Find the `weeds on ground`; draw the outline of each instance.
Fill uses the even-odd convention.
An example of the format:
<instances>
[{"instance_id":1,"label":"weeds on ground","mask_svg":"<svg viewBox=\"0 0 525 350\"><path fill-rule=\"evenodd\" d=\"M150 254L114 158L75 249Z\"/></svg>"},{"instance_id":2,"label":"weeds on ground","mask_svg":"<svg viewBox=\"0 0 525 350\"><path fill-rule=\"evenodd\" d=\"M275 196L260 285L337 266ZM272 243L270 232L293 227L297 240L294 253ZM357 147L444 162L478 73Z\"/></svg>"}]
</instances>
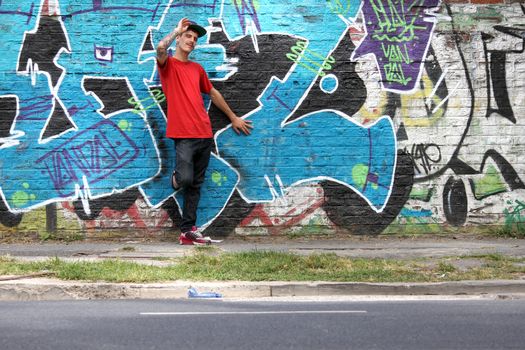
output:
<instances>
[{"instance_id":1,"label":"weeds on ground","mask_svg":"<svg viewBox=\"0 0 525 350\"><path fill-rule=\"evenodd\" d=\"M517 200L513 201L515 202L509 201L507 203L511 208L505 208L503 212L505 216L505 223L503 227L499 230L498 234L506 237L525 238L525 202Z\"/></svg>"},{"instance_id":2,"label":"weeds on ground","mask_svg":"<svg viewBox=\"0 0 525 350\"><path fill-rule=\"evenodd\" d=\"M525 276L525 259L511 258L497 254L447 258L431 261L423 259L409 260L346 258L332 253L324 254L299 255L281 252L257 251L234 253L221 253L211 249L199 248L191 255L171 260L174 263L166 266L154 266L119 260L107 260L95 262L82 261L70 262L55 258L40 262L22 262L10 257L0 257L0 275L21 275L31 273L48 272L63 280L73 280L141 283L180 280L217 281L239 280L248 281L323 281L346 282L418 282L520 278ZM461 259L478 259L480 264L462 270L456 266Z\"/></svg>"}]
</instances>

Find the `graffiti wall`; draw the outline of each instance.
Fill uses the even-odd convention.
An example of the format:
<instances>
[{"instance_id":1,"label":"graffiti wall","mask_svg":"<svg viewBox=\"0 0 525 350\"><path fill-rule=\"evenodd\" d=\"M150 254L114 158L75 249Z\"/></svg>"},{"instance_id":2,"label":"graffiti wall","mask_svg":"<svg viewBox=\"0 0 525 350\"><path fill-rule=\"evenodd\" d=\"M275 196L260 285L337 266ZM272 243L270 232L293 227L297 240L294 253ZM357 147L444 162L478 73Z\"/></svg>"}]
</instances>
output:
<instances>
[{"instance_id":1,"label":"graffiti wall","mask_svg":"<svg viewBox=\"0 0 525 350\"><path fill-rule=\"evenodd\" d=\"M205 97L205 104L212 122L215 143L198 210L198 225L208 233L219 235L274 235L346 232L354 234L392 234L410 232L437 232L445 229L472 230L497 226L522 227L525 196L524 128L525 120L525 4L491 1L487 4L452 4L438 0L387 1L365 0L290 1L252 0L44 0L2 0L0 12L0 236L58 232L80 237L161 236L172 234L180 221L181 195L169 186L175 155L173 141L165 137L167 108L155 62L155 47L185 16L207 27L208 35L200 39L191 57L205 68L212 82L237 114L254 124L252 135L237 135L229 126L229 119Z\"/></svg>"}]
</instances>

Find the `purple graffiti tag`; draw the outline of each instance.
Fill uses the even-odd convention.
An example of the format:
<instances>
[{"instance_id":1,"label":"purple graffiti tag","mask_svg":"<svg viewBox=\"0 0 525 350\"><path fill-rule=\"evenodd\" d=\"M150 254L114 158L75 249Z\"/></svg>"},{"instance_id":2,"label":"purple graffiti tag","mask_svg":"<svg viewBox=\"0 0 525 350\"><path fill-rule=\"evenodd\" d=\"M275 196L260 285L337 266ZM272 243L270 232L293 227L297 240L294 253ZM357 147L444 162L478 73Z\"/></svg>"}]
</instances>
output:
<instances>
[{"instance_id":1,"label":"purple graffiti tag","mask_svg":"<svg viewBox=\"0 0 525 350\"><path fill-rule=\"evenodd\" d=\"M82 178L85 176L89 184L95 184L102 181L118 170L124 167L138 157L140 150L134 142L111 121L102 121L91 128L84 130L38 159L35 163L43 165L42 173L49 176L56 190L61 196L66 197L75 194L70 185L77 183L83 187Z\"/></svg>"},{"instance_id":2,"label":"purple graffiti tag","mask_svg":"<svg viewBox=\"0 0 525 350\"><path fill-rule=\"evenodd\" d=\"M291 111L294 109L289 106L281 99L276 95L276 91L277 91L279 87L277 85L268 96L266 99L267 100L274 99L281 105L287 109L287 110Z\"/></svg>"},{"instance_id":3,"label":"purple graffiti tag","mask_svg":"<svg viewBox=\"0 0 525 350\"><path fill-rule=\"evenodd\" d=\"M246 23L245 16L248 15L250 16L256 28L260 33L261 29L260 24L256 11L254 3L253 5L253 0L235 0L234 3L243 32L247 31L246 30Z\"/></svg>"},{"instance_id":4,"label":"purple graffiti tag","mask_svg":"<svg viewBox=\"0 0 525 350\"><path fill-rule=\"evenodd\" d=\"M431 37L436 21L435 16L430 12L439 5L440 0L393 1L365 0L362 9L365 20L367 35L353 54L352 59L369 54L374 54L382 77L382 82L385 89L399 92L402 91L406 92L415 88L420 76L423 62L429 46Z\"/></svg>"},{"instance_id":5,"label":"purple graffiti tag","mask_svg":"<svg viewBox=\"0 0 525 350\"><path fill-rule=\"evenodd\" d=\"M93 0L93 8L98 10L99 9L102 7L102 0Z\"/></svg>"},{"instance_id":6,"label":"purple graffiti tag","mask_svg":"<svg viewBox=\"0 0 525 350\"><path fill-rule=\"evenodd\" d=\"M82 106L73 105L72 107L68 109L68 114L69 112L70 116L74 116L81 111L94 106L91 102L92 101L88 101L88 103Z\"/></svg>"},{"instance_id":7,"label":"purple graffiti tag","mask_svg":"<svg viewBox=\"0 0 525 350\"><path fill-rule=\"evenodd\" d=\"M49 117L44 113L51 108L51 101L53 97L52 95L43 95L41 96L37 96L26 99L22 99L19 103L25 107L20 107L18 116L17 121L29 120L38 121L45 120Z\"/></svg>"},{"instance_id":8,"label":"purple graffiti tag","mask_svg":"<svg viewBox=\"0 0 525 350\"><path fill-rule=\"evenodd\" d=\"M0 9L0 15L21 15L27 17L26 24L29 24L31 20L31 17L35 16L34 10L35 4L33 3L31 3L29 10L26 12L22 11L19 9L16 11L4 11ZM2 6L1 0L0 2L0 6Z\"/></svg>"}]
</instances>

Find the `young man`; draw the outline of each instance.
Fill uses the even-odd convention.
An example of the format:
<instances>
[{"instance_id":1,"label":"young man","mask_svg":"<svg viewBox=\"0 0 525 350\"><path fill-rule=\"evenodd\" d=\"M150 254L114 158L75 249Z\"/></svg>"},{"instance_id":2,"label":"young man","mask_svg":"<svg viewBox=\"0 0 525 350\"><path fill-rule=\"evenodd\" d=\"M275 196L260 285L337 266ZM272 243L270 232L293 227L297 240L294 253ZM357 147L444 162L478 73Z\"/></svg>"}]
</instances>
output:
<instances>
[{"instance_id":1,"label":"young man","mask_svg":"<svg viewBox=\"0 0 525 350\"><path fill-rule=\"evenodd\" d=\"M176 149L176 163L175 170L172 176L172 185L175 190L184 189L184 202L179 243L184 244L206 244L210 240L202 236L195 227L197 206L200 198L200 189L204 179L213 144L213 137L210 119L205 108L201 93L209 94L212 102L230 118L233 128L239 135L241 131L249 136L252 126L250 122L238 117L230 108L219 91L214 88L202 66L189 60L190 53L194 50L198 38L206 35L206 30L184 17L178 24L174 31L161 40L157 47L157 61L163 90L167 100L168 110L166 135L174 140ZM168 49L175 40L176 49L174 57L168 56Z\"/></svg>"}]
</instances>

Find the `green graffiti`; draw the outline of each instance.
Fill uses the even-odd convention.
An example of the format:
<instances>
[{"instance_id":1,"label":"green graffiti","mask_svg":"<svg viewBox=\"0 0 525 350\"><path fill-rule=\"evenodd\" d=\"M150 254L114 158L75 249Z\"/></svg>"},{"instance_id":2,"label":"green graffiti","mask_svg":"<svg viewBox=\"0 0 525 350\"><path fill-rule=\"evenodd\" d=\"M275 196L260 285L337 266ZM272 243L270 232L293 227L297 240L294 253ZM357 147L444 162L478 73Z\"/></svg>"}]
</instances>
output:
<instances>
[{"instance_id":1,"label":"green graffiti","mask_svg":"<svg viewBox=\"0 0 525 350\"><path fill-rule=\"evenodd\" d=\"M28 201L35 200L36 198L35 194L31 194L26 191L22 190L18 191L16 191L11 197L11 203L13 203L13 206L17 208L25 207ZM22 187L26 190L28 190L30 186L28 183L22 183Z\"/></svg>"},{"instance_id":2,"label":"green graffiti","mask_svg":"<svg viewBox=\"0 0 525 350\"><path fill-rule=\"evenodd\" d=\"M506 232L512 232L525 233L525 203L519 200L515 200L515 205L509 209L504 209L503 213L505 214L505 223L504 228ZM507 203L512 205L511 200Z\"/></svg>"},{"instance_id":3,"label":"green graffiti","mask_svg":"<svg viewBox=\"0 0 525 350\"><path fill-rule=\"evenodd\" d=\"M134 106L133 113L139 114L165 101L165 95L161 89L155 89L151 91L152 97L148 97L141 100L136 100L136 98L132 97L128 99L128 103ZM145 107L145 103L149 101L152 100L154 101Z\"/></svg>"},{"instance_id":4,"label":"green graffiti","mask_svg":"<svg viewBox=\"0 0 525 350\"><path fill-rule=\"evenodd\" d=\"M122 119L118 121L118 127L123 131L130 131L132 125L128 120Z\"/></svg>"},{"instance_id":5,"label":"green graffiti","mask_svg":"<svg viewBox=\"0 0 525 350\"><path fill-rule=\"evenodd\" d=\"M429 202L435 192L435 188L434 187L430 188L417 188L413 187L409 196L410 199L418 200L426 202Z\"/></svg>"},{"instance_id":6,"label":"green graffiti","mask_svg":"<svg viewBox=\"0 0 525 350\"><path fill-rule=\"evenodd\" d=\"M403 44L402 47L395 45L391 45L389 44L385 45L381 42L381 47L384 55L388 59L389 63L384 65L384 70L388 81L396 82L402 84L406 86L413 79L405 76L402 66L403 63L408 64L412 63L406 44Z\"/></svg>"},{"instance_id":7,"label":"green graffiti","mask_svg":"<svg viewBox=\"0 0 525 350\"><path fill-rule=\"evenodd\" d=\"M407 64L412 63L406 44L403 44L403 51L400 46L381 43L381 47L384 55L387 58L392 62L403 62Z\"/></svg>"},{"instance_id":8,"label":"green graffiti","mask_svg":"<svg viewBox=\"0 0 525 350\"><path fill-rule=\"evenodd\" d=\"M244 0L231 0L231 3L238 8L242 8L247 5L245 3L244 5ZM255 11L259 10L260 6L260 1L258 0L252 0L252 4L253 8Z\"/></svg>"},{"instance_id":9,"label":"green graffiti","mask_svg":"<svg viewBox=\"0 0 525 350\"><path fill-rule=\"evenodd\" d=\"M338 15L342 15L343 17L347 17L347 15L352 9L352 1L350 0L327 0L328 4L329 7L332 12Z\"/></svg>"},{"instance_id":10,"label":"green graffiti","mask_svg":"<svg viewBox=\"0 0 525 350\"><path fill-rule=\"evenodd\" d=\"M331 70L332 66L335 62L335 57L334 59L332 55L326 58L320 54L306 48L307 43L303 41L298 41L291 49L292 52L287 54L286 57L292 61L314 73L322 77L326 76L325 70Z\"/></svg>"},{"instance_id":11,"label":"green graffiti","mask_svg":"<svg viewBox=\"0 0 525 350\"><path fill-rule=\"evenodd\" d=\"M396 5L397 1L390 0L384 1L371 0L370 2L378 20L379 29L374 32L372 38L379 41L386 41L398 43L412 41L416 38L415 33L416 30L425 30L425 27L416 26L414 22L418 19L419 13L423 7L424 0L421 0L412 5L413 11L408 17L405 13L400 14ZM385 7L383 3L386 3L388 10ZM410 17L410 22L405 19Z\"/></svg>"},{"instance_id":12,"label":"green graffiti","mask_svg":"<svg viewBox=\"0 0 525 350\"><path fill-rule=\"evenodd\" d=\"M498 171L495 167L491 165L488 168L486 173L482 179L476 180L471 180L471 184L473 188L474 197L478 200L482 199L495 194L507 191L507 188L504 181Z\"/></svg>"},{"instance_id":13,"label":"green graffiti","mask_svg":"<svg viewBox=\"0 0 525 350\"><path fill-rule=\"evenodd\" d=\"M352 178L355 184L360 187L364 187L365 183L366 183L369 171L369 167L366 165L362 164L358 164L353 167L352 172Z\"/></svg>"},{"instance_id":14,"label":"green graffiti","mask_svg":"<svg viewBox=\"0 0 525 350\"><path fill-rule=\"evenodd\" d=\"M214 170L216 171L213 171L211 178L213 182L214 183L219 186L222 186L223 181L227 181L227 177L218 171Z\"/></svg>"},{"instance_id":15,"label":"green graffiti","mask_svg":"<svg viewBox=\"0 0 525 350\"><path fill-rule=\"evenodd\" d=\"M11 201L16 208L18 208L22 207L29 201L30 197L28 193L23 191L18 191L14 193L11 199Z\"/></svg>"},{"instance_id":16,"label":"green graffiti","mask_svg":"<svg viewBox=\"0 0 525 350\"><path fill-rule=\"evenodd\" d=\"M16 191L12 196L11 201L16 208L21 208L25 206L28 201L36 199L35 195L33 194L28 194L27 192L21 191Z\"/></svg>"}]
</instances>

